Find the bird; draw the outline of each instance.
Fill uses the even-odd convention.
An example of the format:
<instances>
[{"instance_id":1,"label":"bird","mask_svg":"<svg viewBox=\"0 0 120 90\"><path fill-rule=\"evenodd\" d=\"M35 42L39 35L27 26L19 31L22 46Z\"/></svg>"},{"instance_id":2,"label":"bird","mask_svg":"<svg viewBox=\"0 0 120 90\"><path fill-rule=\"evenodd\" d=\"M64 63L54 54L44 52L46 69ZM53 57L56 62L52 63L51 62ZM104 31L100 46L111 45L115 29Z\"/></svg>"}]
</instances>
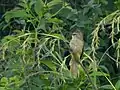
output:
<instances>
[{"instance_id":1,"label":"bird","mask_svg":"<svg viewBox=\"0 0 120 90\"><path fill-rule=\"evenodd\" d=\"M76 30L72 33L72 39L70 41L69 45L70 47L71 59L69 63L70 67L70 71L74 77L80 76L79 75L79 67L80 65L79 64L81 56L82 56L84 45L83 32L78 29Z\"/></svg>"}]
</instances>

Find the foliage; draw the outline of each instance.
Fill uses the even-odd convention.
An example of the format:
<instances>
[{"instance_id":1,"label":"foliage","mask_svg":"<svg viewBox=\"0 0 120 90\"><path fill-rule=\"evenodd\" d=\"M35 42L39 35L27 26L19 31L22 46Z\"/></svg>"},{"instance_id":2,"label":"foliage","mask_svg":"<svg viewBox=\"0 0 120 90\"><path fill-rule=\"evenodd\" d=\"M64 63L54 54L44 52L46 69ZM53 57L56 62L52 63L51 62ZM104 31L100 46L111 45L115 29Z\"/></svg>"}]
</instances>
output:
<instances>
[{"instance_id":1,"label":"foliage","mask_svg":"<svg viewBox=\"0 0 120 90\"><path fill-rule=\"evenodd\" d=\"M19 1L20 0L0 0L0 14L2 14L9 10L13 9Z\"/></svg>"},{"instance_id":2,"label":"foliage","mask_svg":"<svg viewBox=\"0 0 120 90\"><path fill-rule=\"evenodd\" d=\"M0 90L70 90L99 90L97 89L104 90L120 90L119 70L120 64L119 65L120 55L120 39L119 20L120 16L119 5L119 1L116 0L115 3L109 0L82 0L81 2L78 0L21 0L17 7L12 10L5 13L2 20L1 19L0 28L2 33L0 41ZM81 70L81 75L77 78L73 78L70 72L65 64L66 64L67 57L63 57L64 51L69 49L69 41L71 37L70 31L71 33L75 26L76 27L83 30L85 38L85 44L83 56L81 60L81 65L83 65L83 70ZM116 6L111 10L109 10L110 2Z\"/></svg>"}]
</instances>

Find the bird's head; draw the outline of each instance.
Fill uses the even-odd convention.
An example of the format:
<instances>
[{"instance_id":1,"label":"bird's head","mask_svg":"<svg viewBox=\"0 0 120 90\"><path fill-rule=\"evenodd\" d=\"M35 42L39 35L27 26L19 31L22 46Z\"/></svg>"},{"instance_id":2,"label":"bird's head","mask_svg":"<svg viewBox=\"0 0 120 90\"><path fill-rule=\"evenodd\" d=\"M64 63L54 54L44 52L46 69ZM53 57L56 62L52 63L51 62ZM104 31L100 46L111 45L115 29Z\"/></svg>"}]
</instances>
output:
<instances>
[{"instance_id":1,"label":"bird's head","mask_svg":"<svg viewBox=\"0 0 120 90\"><path fill-rule=\"evenodd\" d=\"M77 30L72 33L72 37L73 39L76 38L82 40L83 40L83 35L82 31L78 30Z\"/></svg>"}]
</instances>

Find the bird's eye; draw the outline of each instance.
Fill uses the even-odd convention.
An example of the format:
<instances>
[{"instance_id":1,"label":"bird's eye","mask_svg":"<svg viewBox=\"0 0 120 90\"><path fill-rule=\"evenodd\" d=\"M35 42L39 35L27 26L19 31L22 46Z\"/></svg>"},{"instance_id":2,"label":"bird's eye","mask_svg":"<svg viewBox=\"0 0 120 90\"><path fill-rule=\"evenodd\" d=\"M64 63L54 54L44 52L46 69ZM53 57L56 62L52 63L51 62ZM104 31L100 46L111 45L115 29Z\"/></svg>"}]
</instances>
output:
<instances>
[{"instance_id":1,"label":"bird's eye","mask_svg":"<svg viewBox=\"0 0 120 90\"><path fill-rule=\"evenodd\" d=\"M71 34L74 35L76 35L76 33Z\"/></svg>"}]
</instances>

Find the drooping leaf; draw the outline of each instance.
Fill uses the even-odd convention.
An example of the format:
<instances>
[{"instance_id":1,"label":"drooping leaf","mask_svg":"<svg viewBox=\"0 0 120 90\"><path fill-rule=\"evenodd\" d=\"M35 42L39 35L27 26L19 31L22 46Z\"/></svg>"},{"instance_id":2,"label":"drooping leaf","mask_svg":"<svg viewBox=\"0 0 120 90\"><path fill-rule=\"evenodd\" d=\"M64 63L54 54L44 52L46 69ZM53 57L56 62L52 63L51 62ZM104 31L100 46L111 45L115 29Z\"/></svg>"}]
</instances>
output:
<instances>
[{"instance_id":1,"label":"drooping leaf","mask_svg":"<svg viewBox=\"0 0 120 90\"><path fill-rule=\"evenodd\" d=\"M59 0L53 0L47 4L48 7L52 7L53 6L61 3L63 1Z\"/></svg>"},{"instance_id":2,"label":"drooping leaf","mask_svg":"<svg viewBox=\"0 0 120 90\"><path fill-rule=\"evenodd\" d=\"M108 90L113 90L112 86L110 85L104 85L99 88L102 89L105 90L103 89Z\"/></svg>"},{"instance_id":3,"label":"drooping leaf","mask_svg":"<svg viewBox=\"0 0 120 90\"><path fill-rule=\"evenodd\" d=\"M47 66L54 71L56 70L56 67L54 63L50 60L41 60L41 63L45 64Z\"/></svg>"},{"instance_id":4,"label":"drooping leaf","mask_svg":"<svg viewBox=\"0 0 120 90\"><path fill-rule=\"evenodd\" d=\"M37 0L34 7L35 11L38 15L39 16L41 17L43 12L44 2L41 0Z\"/></svg>"},{"instance_id":5,"label":"drooping leaf","mask_svg":"<svg viewBox=\"0 0 120 90\"><path fill-rule=\"evenodd\" d=\"M9 42L11 39L11 41L16 39L14 38L16 37L12 36L9 35L5 37L1 40L3 44L4 43Z\"/></svg>"},{"instance_id":6,"label":"drooping leaf","mask_svg":"<svg viewBox=\"0 0 120 90\"><path fill-rule=\"evenodd\" d=\"M65 38L65 37L60 34L41 34L43 35L52 37L62 40L67 41Z\"/></svg>"},{"instance_id":7,"label":"drooping leaf","mask_svg":"<svg viewBox=\"0 0 120 90\"><path fill-rule=\"evenodd\" d=\"M23 10L12 10L5 13L5 21L8 22L10 21L10 19L19 17L20 18L26 18L33 17L29 14L25 12L27 11Z\"/></svg>"},{"instance_id":8,"label":"drooping leaf","mask_svg":"<svg viewBox=\"0 0 120 90\"><path fill-rule=\"evenodd\" d=\"M68 18L72 16L73 14L70 8L63 8L59 13L60 16Z\"/></svg>"}]
</instances>

